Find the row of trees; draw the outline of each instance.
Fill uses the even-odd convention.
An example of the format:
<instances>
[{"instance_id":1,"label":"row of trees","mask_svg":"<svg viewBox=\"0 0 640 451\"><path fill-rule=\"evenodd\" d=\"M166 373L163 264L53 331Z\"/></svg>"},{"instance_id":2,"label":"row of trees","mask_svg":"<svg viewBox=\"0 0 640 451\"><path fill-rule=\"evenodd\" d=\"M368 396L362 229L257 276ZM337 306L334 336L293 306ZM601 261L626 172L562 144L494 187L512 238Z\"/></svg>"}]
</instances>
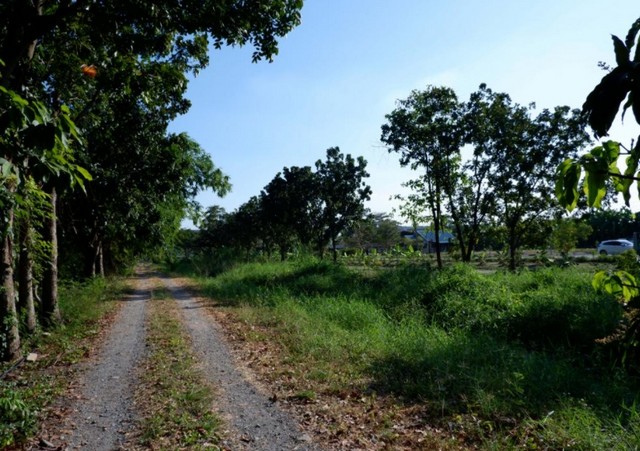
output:
<instances>
[{"instance_id":1,"label":"row of trees","mask_svg":"<svg viewBox=\"0 0 640 451\"><path fill-rule=\"evenodd\" d=\"M364 181L369 175L366 171L367 162L361 157L354 158L349 154L343 154L338 147L328 148L325 160L318 160L315 164L315 172L310 166L300 167L284 167L264 188L259 196L255 196L231 214L216 206L210 208L203 219L197 247L219 252L226 248L242 249L248 254L258 246L270 254L274 248L279 252L281 260L285 260L288 253L296 246L315 249L321 257L327 246L331 245L333 260L337 258L336 244L341 233L364 216L364 202L370 198L371 189Z\"/></svg>"},{"instance_id":2,"label":"row of trees","mask_svg":"<svg viewBox=\"0 0 640 451\"><path fill-rule=\"evenodd\" d=\"M386 116L381 138L391 152L398 152L402 165L409 166L421 175L406 183L413 193L403 199L401 213L416 225L430 223L437 241L444 228L455 234L455 244L463 261L470 261L475 248L508 248L510 269L516 269L521 246L545 247L552 245L565 251L568 243L588 245L614 236L631 236L635 222L631 213L586 212L581 220L563 220L563 211L554 194L556 168L569 155L575 155L590 141L581 112L565 106L535 114L535 105L522 106L512 102L507 94L494 92L483 85L465 102L460 101L450 88L430 87L423 91L413 91L407 99L398 101L396 109ZM286 167L265 188L261 195L251 199L231 215L213 207L204 222L200 245L210 249L241 247L246 253L259 246L268 251L277 247L283 260L295 244L316 248L320 255L328 243L337 244L338 238L347 246L383 246L388 248L402 243L396 221L382 215L365 217L362 202L369 197L370 189L362 190L361 176L353 162L349 171L337 149L328 150L326 163L317 162L315 174L310 167ZM351 209L336 213L332 206L339 203ZM435 243L438 265L442 266L439 243ZM567 243L550 243L552 237L558 237ZM341 218L334 225L333 218Z\"/></svg>"},{"instance_id":3,"label":"row of trees","mask_svg":"<svg viewBox=\"0 0 640 451\"><path fill-rule=\"evenodd\" d=\"M569 156L576 155L589 141L580 112L564 106L534 114L535 104L523 106L513 102L507 94L494 92L483 84L466 102L461 102L451 88L430 86L425 91L413 91L407 99L398 101L396 109L386 116L387 122L382 127L381 139L390 151L400 154L400 162L421 174L405 184L413 190L401 208L404 215L417 222L430 217L437 240L446 215L450 218L463 261L469 261L480 239L481 230L489 224L505 227L511 270L516 268L518 250L539 227L541 220L548 220L558 213L559 205L554 196L555 168ZM438 243L436 242L438 267L442 266Z\"/></svg>"},{"instance_id":4,"label":"row of trees","mask_svg":"<svg viewBox=\"0 0 640 451\"><path fill-rule=\"evenodd\" d=\"M270 59L277 54L277 40L300 22L301 0L268 0L142 1L113 0L98 3L88 0L12 0L0 2L0 358L11 361L21 352L18 318L25 318L25 330L32 331L36 326L34 293L41 292L40 309L42 322L48 326L61 320L57 306L58 237L63 241L62 264L90 275L103 271L108 262L114 267L132 255L155 248L176 234L185 211L196 208L193 198L202 188L211 188L221 194L229 190L229 181L197 143L184 134L169 134L166 129L170 121L190 107L185 97L188 73L196 73L207 65L209 46L252 44L254 48L253 60Z\"/></svg>"},{"instance_id":5,"label":"row of trees","mask_svg":"<svg viewBox=\"0 0 640 451\"><path fill-rule=\"evenodd\" d=\"M570 217L556 217L537 221L536 226L526 237L526 245L532 249L554 249L562 254L568 254L568 252L577 248L592 248L601 241L617 238L632 238L640 229L640 217L626 208L617 210L611 209L594 210L588 209L581 214ZM356 222L341 235L341 242L347 249L368 250L372 249L386 250L410 245L415 248L421 248L424 243L408 241L399 233L401 223L384 213L373 213ZM504 249L507 235L507 228L497 223L486 222L480 229L480 236L474 248L481 251ZM443 226L445 231L451 232L455 228L450 217L445 217ZM449 249L459 253L455 241Z\"/></svg>"}]
</instances>

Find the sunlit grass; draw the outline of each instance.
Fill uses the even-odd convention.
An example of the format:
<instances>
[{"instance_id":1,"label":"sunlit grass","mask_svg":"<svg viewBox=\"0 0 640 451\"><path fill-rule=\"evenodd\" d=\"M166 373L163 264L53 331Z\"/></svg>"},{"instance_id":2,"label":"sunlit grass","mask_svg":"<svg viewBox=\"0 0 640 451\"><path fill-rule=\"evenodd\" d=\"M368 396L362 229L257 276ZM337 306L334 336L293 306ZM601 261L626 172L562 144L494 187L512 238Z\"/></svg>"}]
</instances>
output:
<instances>
[{"instance_id":1,"label":"sunlit grass","mask_svg":"<svg viewBox=\"0 0 640 451\"><path fill-rule=\"evenodd\" d=\"M287 351L286 360L312 381L314 392L338 392L349 386L395 396L401 403L419 403L433 407L431 422L443 425L457 424L473 442L489 448L526 446L595 449L615 443L638 444L639 415L628 413L628 406L635 405L638 391L637 379L614 366L595 340L613 332L622 312L615 300L591 290L589 272L555 268L517 274L482 275L460 264L439 272L414 267L363 273L325 263L253 264L241 265L215 278L200 280L204 291L218 302L234 307L242 320L268 329Z\"/></svg>"}]
</instances>

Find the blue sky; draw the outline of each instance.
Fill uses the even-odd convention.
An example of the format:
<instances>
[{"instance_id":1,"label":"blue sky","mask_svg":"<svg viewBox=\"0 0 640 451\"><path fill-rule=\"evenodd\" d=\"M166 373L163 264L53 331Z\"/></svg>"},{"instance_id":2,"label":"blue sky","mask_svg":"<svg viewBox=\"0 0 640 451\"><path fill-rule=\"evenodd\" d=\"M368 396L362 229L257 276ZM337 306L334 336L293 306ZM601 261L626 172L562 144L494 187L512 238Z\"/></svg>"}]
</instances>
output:
<instances>
[{"instance_id":1,"label":"blue sky","mask_svg":"<svg viewBox=\"0 0 640 451\"><path fill-rule=\"evenodd\" d=\"M223 199L206 192L197 198L204 206L219 205L231 212L261 190L284 167L310 165L325 157L327 147L339 146L342 152L367 159L373 196L366 206L375 212L390 212L397 203L388 198L403 191L400 184L413 176L408 169L400 168L397 155L388 153L379 140L384 116L392 111L396 100L406 98L412 89L423 89L428 85L449 86L463 101L484 82L495 91L506 92L519 104L535 103L539 109L561 105L580 107L589 92L605 73L597 67L598 60L614 64L611 33L623 38L633 21L640 16L638 0L497 0L395 0L306 0L302 13L302 24L280 41L280 52L272 63L251 64L251 48L225 48L211 53L211 65L191 81L187 95L192 102L191 110L171 124L171 132L186 132L212 155L215 164L231 177L234 190ZM610 137L627 142L640 132L630 114L624 126L617 121Z\"/></svg>"}]
</instances>

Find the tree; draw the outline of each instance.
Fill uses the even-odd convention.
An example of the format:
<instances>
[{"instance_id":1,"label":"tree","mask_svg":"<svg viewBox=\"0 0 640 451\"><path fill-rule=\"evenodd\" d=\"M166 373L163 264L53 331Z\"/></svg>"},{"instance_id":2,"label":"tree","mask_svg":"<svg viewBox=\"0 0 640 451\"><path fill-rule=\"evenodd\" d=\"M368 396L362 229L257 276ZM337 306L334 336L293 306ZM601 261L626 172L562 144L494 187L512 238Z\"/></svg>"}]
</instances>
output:
<instances>
[{"instance_id":1,"label":"tree","mask_svg":"<svg viewBox=\"0 0 640 451\"><path fill-rule=\"evenodd\" d=\"M300 22L301 0L286 0L275 2L268 0L239 1L208 0L199 2L192 0L177 2L171 0L130 2L126 0L113 0L107 3L96 4L88 0L70 1L65 0L24 2L20 0L10 0L0 4L0 16L4 19L0 27L0 59L5 60L6 66L2 71L3 78L12 80L11 87L24 80L28 54L35 52L35 47L44 42L41 38L59 34L72 38L82 26L92 30L91 36L94 42L125 44L136 52L140 50L173 48L178 53L190 48L206 49L208 39L212 38L214 46L251 44L255 49L252 60L269 59L278 53L277 38L285 35Z\"/></svg>"},{"instance_id":2,"label":"tree","mask_svg":"<svg viewBox=\"0 0 640 451\"><path fill-rule=\"evenodd\" d=\"M398 101L396 110L385 116L388 122L382 126L381 141L389 146L389 151L400 153L400 162L402 166L409 166L414 170L424 171L420 178L408 183L411 186L425 190L422 195L412 197L418 208L427 208L433 220L436 245L437 267L442 268L442 263L439 239L444 211L444 203L448 202L450 212L457 212L453 198L456 182L459 177L460 151L462 144L459 122L461 117L460 105L454 92L450 88L429 86L425 91L413 91L407 99Z\"/></svg>"},{"instance_id":3,"label":"tree","mask_svg":"<svg viewBox=\"0 0 640 451\"><path fill-rule=\"evenodd\" d=\"M55 203L54 189L60 174L69 174L76 183L90 176L72 161L68 144L75 131L70 111L76 120L84 119L99 102L99 97L111 97L114 101L136 99L138 106L167 120L171 115L185 112L189 104L178 95L185 89L183 72L166 70L178 64L184 70L196 71L207 64L208 39L212 38L215 46L254 44L254 61L272 58L277 52L277 38L284 35L299 23L302 0L286 0L274 3L269 0L256 0L251 2L214 0L204 2L144 1L135 3L118 0L99 5L89 1L24 2L20 0L11 0L0 4L0 61L0 77L6 88L1 92L0 119L5 133L0 151L0 163L3 167L0 253L3 288L0 294L0 320L7 325L14 323L15 311L12 307L13 289L13 264L12 241L15 209L19 199L15 195L22 178L16 169L20 167L25 175L41 164L51 171L35 180L49 190ZM177 227L185 199L180 189L165 189L162 203L149 214L157 220L144 222L148 236L156 236L167 230L167 224ZM189 143L165 136L166 128L153 128L154 148L184 149ZM5 358L14 358L17 352L15 327L6 328L3 340L7 344ZM79 58L87 58L82 70L91 79L98 75L105 90L93 89L86 78L79 77ZM20 109L29 114L22 116L29 127L23 127L11 112ZM95 242L99 255L104 247L104 240ZM52 232L56 231L56 214L51 214ZM52 281L58 267L52 259ZM37 142L24 141L25 137L37 137ZM55 299L55 281L49 293ZM23 135L10 137L12 145L7 145L7 135ZM204 160L200 159L192 166L200 167ZM127 73L128 79L112 75ZM156 70L149 73L142 72L140 68ZM173 76L173 83L167 81L167 74ZM120 200L123 205L128 199L124 196ZM7 96L10 106L5 108ZM64 65L75 70L64 70Z\"/></svg>"},{"instance_id":4,"label":"tree","mask_svg":"<svg viewBox=\"0 0 640 451\"><path fill-rule=\"evenodd\" d=\"M560 252L562 259L566 261L569 257L569 252L576 248L579 241L587 237L592 231L591 227L582 220L573 218L565 218L557 221L550 237L550 241L553 248Z\"/></svg>"},{"instance_id":5,"label":"tree","mask_svg":"<svg viewBox=\"0 0 640 451\"><path fill-rule=\"evenodd\" d=\"M537 116L533 116L534 104L525 107L513 103L507 94L493 92L482 84L479 91L472 95L471 102L475 104L469 117L470 131L467 140L473 144L475 155L479 156L478 163L486 173L488 193L493 197L495 218L506 227L510 269L515 270L517 263L517 251L543 218L551 218L556 201L552 194L555 181L553 176L554 168L568 155L573 155L589 141L578 111L565 106L556 108L552 111L545 109Z\"/></svg>"},{"instance_id":6,"label":"tree","mask_svg":"<svg viewBox=\"0 0 640 451\"><path fill-rule=\"evenodd\" d=\"M318 160L315 165L319 188L319 197L322 205L317 237L317 244L321 256L327 243L331 243L333 260L337 262L337 252L336 248L338 236L355 221L361 219L364 213L364 202L370 199L371 189L364 181L369 175L366 171L367 161L362 157L354 158L349 154L345 155L341 153L339 147L327 148L326 161Z\"/></svg>"},{"instance_id":7,"label":"tree","mask_svg":"<svg viewBox=\"0 0 640 451\"><path fill-rule=\"evenodd\" d=\"M233 212L228 221L229 227L232 231L231 236L231 242L235 247L244 251L245 255L245 259L248 259L252 250L256 248L260 242L261 234L260 202L258 196L253 196L245 203L240 206L237 210Z\"/></svg>"},{"instance_id":8,"label":"tree","mask_svg":"<svg viewBox=\"0 0 640 451\"><path fill-rule=\"evenodd\" d=\"M57 114L53 114L42 102L32 99L26 99L18 93L0 85L0 150L5 155L0 157L0 271L2 278L0 289L0 325L2 329L0 340L2 344L2 359L7 360L15 359L19 353L20 341L16 313L13 263L14 223L17 208L23 223L23 230L27 231L32 226L29 222L33 217L29 212L31 197L42 195L42 187L33 181L36 175L40 184L55 176L68 175L71 179L71 183L83 186L85 179L90 179L89 174L75 163L71 150L71 144L80 140L75 124L71 121L69 109L63 107ZM25 280L30 276L24 273Z\"/></svg>"},{"instance_id":9,"label":"tree","mask_svg":"<svg viewBox=\"0 0 640 451\"><path fill-rule=\"evenodd\" d=\"M627 148L615 141L609 139L578 158L571 157L562 162L557 169L556 195L561 204L571 211L577 206L582 193L586 194L588 206L600 208L609 186L613 185L615 191L622 194L628 207L631 196L631 186L640 180L638 169L640 162L640 142ZM640 124L640 45L636 40L640 26L640 19L637 19L630 28L624 41L612 35L617 66L606 75L587 97L582 110L597 139L606 136L624 100L623 113L631 106L637 124ZM640 329L640 309L638 309L638 298L640 294L638 262L634 259L620 259L617 270L601 271L595 274L592 284L597 289L613 294L623 302L626 316L614 341L622 344L622 361L637 364ZM622 156L626 156L625 165L622 170L617 166ZM630 53L635 45L633 60Z\"/></svg>"},{"instance_id":10,"label":"tree","mask_svg":"<svg viewBox=\"0 0 640 451\"><path fill-rule=\"evenodd\" d=\"M640 140L628 150L618 142L610 140L602 143L583 155L579 159L569 157L557 167L557 177L556 194L560 202L570 211L577 206L580 195L579 188L586 194L589 206L599 208L611 182L615 190L623 195L628 207L631 196L630 190L633 183L640 180L640 176L637 172L640 164ZM636 45L636 38L640 29L640 18L631 27L624 41L612 34L617 66L607 74L588 96L583 106L583 112L596 138L606 137L623 101L627 99L623 107L623 114L631 106L636 122L640 123L640 45ZM618 167L618 159L626 154L626 168L622 172ZM631 60L631 50L636 46L634 57Z\"/></svg>"},{"instance_id":11,"label":"tree","mask_svg":"<svg viewBox=\"0 0 640 451\"><path fill-rule=\"evenodd\" d=\"M287 254L297 241L306 246L310 244L313 237L313 232L317 226L317 219L320 215L319 194L319 182L316 175L309 166L301 167L283 168L263 190L260 197L261 217L270 236L279 248L281 260L285 260Z\"/></svg>"},{"instance_id":12,"label":"tree","mask_svg":"<svg viewBox=\"0 0 640 451\"><path fill-rule=\"evenodd\" d=\"M373 247L380 247L386 249L390 249L402 242L397 221L392 219L391 215L384 213L373 213L353 223L345 232L343 236L343 241L347 247L367 250Z\"/></svg>"}]
</instances>

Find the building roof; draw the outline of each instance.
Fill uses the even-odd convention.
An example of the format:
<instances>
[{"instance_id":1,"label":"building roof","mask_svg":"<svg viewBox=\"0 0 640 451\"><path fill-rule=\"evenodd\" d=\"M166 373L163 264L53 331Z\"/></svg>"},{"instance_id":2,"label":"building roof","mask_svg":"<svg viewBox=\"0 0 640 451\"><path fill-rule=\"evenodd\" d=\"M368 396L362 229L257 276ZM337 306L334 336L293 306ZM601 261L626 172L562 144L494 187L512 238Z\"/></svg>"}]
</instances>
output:
<instances>
[{"instance_id":1,"label":"building roof","mask_svg":"<svg viewBox=\"0 0 640 451\"><path fill-rule=\"evenodd\" d=\"M411 239L420 239L426 242L435 242L435 232L431 230L428 230L426 226L418 226L414 231L414 228L410 226L399 226L400 233L404 236ZM454 239L454 235L449 232L441 231L439 234L439 243L448 243Z\"/></svg>"}]
</instances>

